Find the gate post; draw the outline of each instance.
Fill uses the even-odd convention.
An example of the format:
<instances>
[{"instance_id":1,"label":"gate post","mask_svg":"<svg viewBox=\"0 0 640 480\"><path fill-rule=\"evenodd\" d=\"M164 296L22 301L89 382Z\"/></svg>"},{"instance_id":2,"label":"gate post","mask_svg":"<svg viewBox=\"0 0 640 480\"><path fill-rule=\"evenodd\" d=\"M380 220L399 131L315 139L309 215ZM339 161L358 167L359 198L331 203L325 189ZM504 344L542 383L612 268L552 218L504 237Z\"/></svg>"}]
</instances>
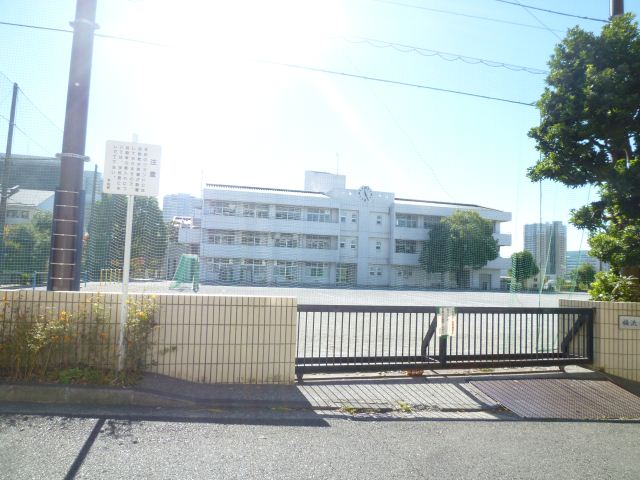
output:
<instances>
[{"instance_id":1,"label":"gate post","mask_svg":"<svg viewBox=\"0 0 640 480\"><path fill-rule=\"evenodd\" d=\"M447 342L448 336L446 335L441 335L440 337L439 348L439 355L440 365L441 367L445 367L447 362L446 363L447 357Z\"/></svg>"}]
</instances>

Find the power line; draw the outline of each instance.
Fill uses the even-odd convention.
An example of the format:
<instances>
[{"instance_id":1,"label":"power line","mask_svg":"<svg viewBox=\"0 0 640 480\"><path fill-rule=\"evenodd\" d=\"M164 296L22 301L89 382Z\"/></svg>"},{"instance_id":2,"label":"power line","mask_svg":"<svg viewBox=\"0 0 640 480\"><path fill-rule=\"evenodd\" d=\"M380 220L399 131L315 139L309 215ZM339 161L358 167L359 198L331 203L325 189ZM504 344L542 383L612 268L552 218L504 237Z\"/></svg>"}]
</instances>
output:
<instances>
[{"instance_id":1,"label":"power line","mask_svg":"<svg viewBox=\"0 0 640 480\"><path fill-rule=\"evenodd\" d=\"M529 5L524 5L518 2L506 0L495 0L495 1L506 4L525 7L529 9L534 10L542 11L548 13L570 17L606 23L609 23L609 20L571 14L542 8Z\"/></svg>"},{"instance_id":2,"label":"power line","mask_svg":"<svg viewBox=\"0 0 640 480\"><path fill-rule=\"evenodd\" d=\"M50 118L27 96L21 88L17 88L22 95L34 109L56 129L59 133L63 133L63 130Z\"/></svg>"},{"instance_id":3,"label":"power line","mask_svg":"<svg viewBox=\"0 0 640 480\"><path fill-rule=\"evenodd\" d=\"M0 25L27 28L38 30L58 32L59 33L73 33L73 30L27 24L0 21ZM155 42L138 39L107 34L95 33L94 35L98 37L143 44L164 47L168 47L168 45Z\"/></svg>"},{"instance_id":4,"label":"power line","mask_svg":"<svg viewBox=\"0 0 640 480\"><path fill-rule=\"evenodd\" d=\"M422 10L451 15L464 17L477 19L518 26L542 30L546 28L535 25L516 22L488 17L468 14L447 10L437 9L416 5L389 0L370 0L375 2L389 4L408 8L412 8ZM563 31L556 30L561 33Z\"/></svg>"},{"instance_id":5,"label":"power line","mask_svg":"<svg viewBox=\"0 0 640 480\"><path fill-rule=\"evenodd\" d=\"M368 38L364 37L337 37L347 42L357 44L367 44L373 47L380 48L391 48L402 53L415 53L427 57L436 56L446 61L460 61L470 64L482 64L489 67L500 68L505 68L514 71L521 71L532 74L547 74L548 71L531 67L512 64L486 59L430 49L403 44Z\"/></svg>"},{"instance_id":6,"label":"power line","mask_svg":"<svg viewBox=\"0 0 640 480\"><path fill-rule=\"evenodd\" d=\"M508 103L534 107L535 103L529 103L521 101L502 98L443 88L405 82L396 81L388 79L355 74L301 65L264 60L257 60L257 62L262 63L310 71L361 79L383 83L405 86L424 89L467 96Z\"/></svg>"},{"instance_id":7,"label":"power line","mask_svg":"<svg viewBox=\"0 0 640 480\"><path fill-rule=\"evenodd\" d=\"M483 64L490 67L499 67L508 69L514 71L523 71L533 74L544 74L549 73L544 70L486 59L467 56L459 54L428 49L414 46L368 38L332 37L338 38L351 43L366 43L373 47L382 48L390 48L403 53L414 52L423 56L437 56L443 60L448 61L462 61L469 64ZM170 45L138 39L107 34L102 34L96 33L95 36L104 38L137 43L163 47L168 47ZM56 28L6 22L0 21L0 25L5 25L49 31L68 33L72 33L72 30L60 29Z\"/></svg>"},{"instance_id":8,"label":"power line","mask_svg":"<svg viewBox=\"0 0 640 480\"><path fill-rule=\"evenodd\" d=\"M433 178L440 187L443 193L453 201L453 196L450 194L441 181L435 170L431 165L424 157L418 148L410 134L404 129L390 108L384 100L380 98L373 86L368 84L368 86L374 97L385 109L392 120L400 132L405 135L412 149L422 163L426 165L429 170L431 170ZM355 64L349 55L345 55L349 62L356 71L360 74L360 69Z\"/></svg>"},{"instance_id":9,"label":"power line","mask_svg":"<svg viewBox=\"0 0 640 480\"><path fill-rule=\"evenodd\" d=\"M555 31L551 29L534 14L530 11L528 7L520 3L519 0L516 0L516 5L519 5L531 16L547 30L553 35L560 41L562 41L562 39Z\"/></svg>"}]
</instances>

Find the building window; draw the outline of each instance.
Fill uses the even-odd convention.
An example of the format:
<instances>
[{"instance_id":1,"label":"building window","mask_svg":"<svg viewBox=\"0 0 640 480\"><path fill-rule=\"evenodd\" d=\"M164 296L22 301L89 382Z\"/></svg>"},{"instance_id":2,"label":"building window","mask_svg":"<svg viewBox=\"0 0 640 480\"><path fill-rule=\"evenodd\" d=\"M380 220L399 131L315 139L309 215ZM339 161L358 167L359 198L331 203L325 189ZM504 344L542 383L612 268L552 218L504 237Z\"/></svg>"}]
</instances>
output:
<instances>
[{"instance_id":1,"label":"building window","mask_svg":"<svg viewBox=\"0 0 640 480\"><path fill-rule=\"evenodd\" d=\"M358 216L356 212L355 212L351 214L351 223L357 223L358 219Z\"/></svg>"},{"instance_id":2,"label":"building window","mask_svg":"<svg viewBox=\"0 0 640 480\"><path fill-rule=\"evenodd\" d=\"M274 247L293 248L298 248L298 238L292 234L281 234L275 238L274 243Z\"/></svg>"},{"instance_id":3,"label":"building window","mask_svg":"<svg viewBox=\"0 0 640 480\"><path fill-rule=\"evenodd\" d=\"M24 210L19 212L21 213L20 214L21 218L26 219L30 218L29 217L29 212Z\"/></svg>"},{"instance_id":4,"label":"building window","mask_svg":"<svg viewBox=\"0 0 640 480\"><path fill-rule=\"evenodd\" d=\"M324 263L316 262L311 262L306 264L307 270L310 277L316 278L325 277L325 272L326 266Z\"/></svg>"},{"instance_id":5,"label":"building window","mask_svg":"<svg viewBox=\"0 0 640 480\"><path fill-rule=\"evenodd\" d=\"M234 259L230 258L214 258L212 264L213 262L213 271L217 276L218 280L227 282L228 281L232 281L234 276L233 263L234 265Z\"/></svg>"},{"instance_id":6,"label":"building window","mask_svg":"<svg viewBox=\"0 0 640 480\"><path fill-rule=\"evenodd\" d=\"M357 240L353 239L354 240L351 240L350 244L350 248L352 249L356 249L357 247Z\"/></svg>"},{"instance_id":7,"label":"building window","mask_svg":"<svg viewBox=\"0 0 640 480\"><path fill-rule=\"evenodd\" d=\"M241 232L241 245L254 246L267 245L267 235L255 232Z\"/></svg>"},{"instance_id":8,"label":"building window","mask_svg":"<svg viewBox=\"0 0 640 480\"><path fill-rule=\"evenodd\" d=\"M382 266L378 265L370 265L369 268L369 275L372 276L382 276Z\"/></svg>"},{"instance_id":9,"label":"building window","mask_svg":"<svg viewBox=\"0 0 640 480\"><path fill-rule=\"evenodd\" d=\"M269 218L269 207L268 205L260 204L256 204L255 208L256 218Z\"/></svg>"},{"instance_id":10,"label":"building window","mask_svg":"<svg viewBox=\"0 0 640 480\"><path fill-rule=\"evenodd\" d=\"M274 268L274 273L276 276L288 281L293 281L297 279L297 266L295 262L289 261L276 261Z\"/></svg>"},{"instance_id":11,"label":"building window","mask_svg":"<svg viewBox=\"0 0 640 480\"><path fill-rule=\"evenodd\" d=\"M395 244L395 253L403 253L414 254L418 253L418 241L414 240L400 240L396 239Z\"/></svg>"},{"instance_id":12,"label":"building window","mask_svg":"<svg viewBox=\"0 0 640 480\"><path fill-rule=\"evenodd\" d=\"M434 227L435 225L439 224L442 217L436 216L425 216L424 219L423 225L425 229L429 229Z\"/></svg>"},{"instance_id":13,"label":"building window","mask_svg":"<svg viewBox=\"0 0 640 480\"><path fill-rule=\"evenodd\" d=\"M227 216L236 216L237 214L237 205L233 203L227 202L221 202L223 203L222 210L222 215Z\"/></svg>"},{"instance_id":14,"label":"building window","mask_svg":"<svg viewBox=\"0 0 640 480\"><path fill-rule=\"evenodd\" d=\"M276 206L276 212L275 219L294 220L301 220L301 207L280 206Z\"/></svg>"},{"instance_id":15,"label":"building window","mask_svg":"<svg viewBox=\"0 0 640 480\"><path fill-rule=\"evenodd\" d=\"M306 239L306 248L319 249L330 249L330 237L326 236L321 236L307 235L305 241Z\"/></svg>"},{"instance_id":16,"label":"building window","mask_svg":"<svg viewBox=\"0 0 640 480\"><path fill-rule=\"evenodd\" d=\"M235 232L231 231L215 230L209 230L208 233L208 242L212 244L221 245L235 245Z\"/></svg>"},{"instance_id":17,"label":"building window","mask_svg":"<svg viewBox=\"0 0 640 480\"><path fill-rule=\"evenodd\" d=\"M247 217L255 217L255 204L243 204L242 209L242 216Z\"/></svg>"},{"instance_id":18,"label":"building window","mask_svg":"<svg viewBox=\"0 0 640 480\"><path fill-rule=\"evenodd\" d=\"M413 272L412 271L410 268L401 268L397 271L397 275L400 277L407 278L411 277Z\"/></svg>"},{"instance_id":19,"label":"building window","mask_svg":"<svg viewBox=\"0 0 640 480\"><path fill-rule=\"evenodd\" d=\"M345 248L345 241L343 240L341 240L339 244L340 246L340 248Z\"/></svg>"},{"instance_id":20,"label":"building window","mask_svg":"<svg viewBox=\"0 0 640 480\"><path fill-rule=\"evenodd\" d=\"M338 265L336 271L336 283L341 284L345 284L350 282L349 273L349 268L345 265Z\"/></svg>"},{"instance_id":21,"label":"building window","mask_svg":"<svg viewBox=\"0 0 640 480\"><path fill-rule=\"evenodd\" d=\"M218 215L222 215L223 207L224 202L218 201L207 201L205 205L205 209L204 213L207 214Z\"/></svg>"},{"instance_id":22,"label":"building window","mask_svg":"<svg viewBox=\"0 0 640 480\"><path fill-rule=\"evenodd\" d=\"M381 225L382 223L382 217L381 215L377 215L376 219L376 223L377 225Z\"/></svg>"},{"instance_id":23,"label":"building window","mask_svg":"<svg viewBox=\"0 0 640 480\"><path fill-rule=\"evenodd\" d=\"M376 242L375 246L376 250L380 251L382 246L382 242L380 241L376 241Z\"/></svg>"},{"instance_id":24,"label":"building window","mask_svg":"<svg viewBox=\"0 0 640 480\"><path fill-rule=\"evenodd\" d=\"M340 222L342 223L346 223L346 217L347 219L346 215L341 215L340 218Z\"/></svg>"},{"instance_id":25,"label":"building window","mask_svg":"<svg viewBox=\"0 0 640 480\"><path fill-rule=\"evenodd\" d=\"M261 282L266 281L266 260L243 259L240 269L240 278L242 281L255 282Z\"/></svg>"},{"instance_id":26,"label":"building window","mask_svg":"<svg viewBox=\"0 0 640 480\"><path fill-rule=\"evenodd\" d=\"M396 226L398 227L413 228L417 228L418 222L418 217L415 215L400 214L396 214Z\"/></svg>"},{"instance_id":27,"label":"building window","mask_svg":"<svg viewBox=\"0 0 640 480\"><path fill-rule=\"evenodd\" d=\"M331 217L329 209L317 208L307 208L307 221L322 222L331 222Z\"/></svg>"}]
</instances>

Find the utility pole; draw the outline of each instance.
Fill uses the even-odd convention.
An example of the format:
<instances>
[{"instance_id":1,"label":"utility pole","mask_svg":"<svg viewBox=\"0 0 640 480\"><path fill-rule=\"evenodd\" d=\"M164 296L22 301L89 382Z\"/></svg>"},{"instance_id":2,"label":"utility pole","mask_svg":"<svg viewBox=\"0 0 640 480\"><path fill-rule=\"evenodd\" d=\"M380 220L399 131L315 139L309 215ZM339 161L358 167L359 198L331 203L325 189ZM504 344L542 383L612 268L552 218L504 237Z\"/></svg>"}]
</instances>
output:
<instances>
[{"instance_id":1,"label":"utility pole","mask_svg":"<svg viewBox=\"0 0 640 480\"><path fill-rule=\"evenodd\" d=\"M9 197L16 193L18 187L9 188L8 184L9 180L10 160L12 151L12 146L13 136L18 89L18 84L14 82L13 86L12 101L10 111L10 115L7 138L5 155L3 165L3 171L1 179L0 208L0 265L4 265L4 256L5 246L4 230L6 221L7 205Z\"/></svg>"},{"instance_id":2,"label":"utility pole","mask_svg":"<svg viewBox=\"0 0 640 480\"><path fill-rule=\"evenodd\" d=\"M96 6L97 0L77 0L75 18L71 25L74 31L73 35L62 151L59 155L61 162L60 183L55 195L49 273L47 288L54 291L79 290L82 249L84 206L83 175L84 163L87 159L85 150L94 32L97 27L95 23Z\"/></svg>"},{"instance_id":3,"label":"utility pole","mask_svg":"<svg viewBox=\"0 0 640 480\"><path fill-rule=\"evenodd\" d=\"M624 0L610 0L610 18L613 18L624 14Z\"/></svg>"}]
</instances>

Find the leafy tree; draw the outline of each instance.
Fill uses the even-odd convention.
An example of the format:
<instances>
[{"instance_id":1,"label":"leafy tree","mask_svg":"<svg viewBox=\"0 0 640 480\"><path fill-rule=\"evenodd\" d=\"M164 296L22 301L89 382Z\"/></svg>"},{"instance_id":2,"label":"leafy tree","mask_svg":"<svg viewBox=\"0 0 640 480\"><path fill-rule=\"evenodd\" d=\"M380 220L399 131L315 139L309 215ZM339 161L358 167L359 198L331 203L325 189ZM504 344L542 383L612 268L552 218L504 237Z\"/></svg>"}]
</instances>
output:
<instances>
[{"instance_id":1,"label":"leafy tree","mask_svg":"<svg viewBox=\"0 0 640 480\"><path fill-rule=\"evenodd\" d=\"M573 282L579 290L587 291L589 287L595 279L596 271L592 264L584 263L572 272L572 278Z\"/></svg>"},{"instance_id":2,"label":"leafy tree","mask_svg":"<svg viewBox=\"0 0 640 480\"><path fill-rule=\"evenodd\" d=\"M1 270L22 273L30 275L34 272L45 272L47 269L51 236L52 214L48 212L36 212L29 223L6 225L5 253L4 264Z\"/></svg>"},{"instance_id":3,"label":"leafy tree","mask_svg":"<svg viewBox=\"0 0 640 480\"><path fill-rule=\"evenodd\" d=\"M600 36L575 26L557 47L549 62L550 72L546 80L547 86L537 105L541 113L541 125L530 130L529 134L536 142L542 157L527 173L531 180L551 179L572 187L595 185L598 189L600 198L572 212L571 223L590 232L591 255L611 264L615 272L638 275L640 262L640 159L640 31L632 13L615 18L603 28Z\"/></svg>"},{"instance_id":4,"label":"leafy tree","mask_svg":"<svg viewBox=\"0 0 640 480\"><path fill-rule=\"evenodd\" d=\"M455 273L457 288L468 287L465 272L469 269L480 269L499 255L499 247L497 242L493 237L493 226L491 221L482 218L477 212L469 211L459 211L448 217L444 217L439 224L434 225L429 232L429 237L424 243L419 259L420 265L429 273Z\"/></svg>"},{"instance_id":5,"label":"leafy tree","mask_svg":"<svg viewBox=\"0 0 640 480\"><path fill-rule=\"evenodd\" d=\"M85 267L93 279L99 278L100 270L106 268L122 268L124 256L124 244L126 228L126 197L119 195L104 195L102 199L93 206L89 226L89 238L85 261ZM131 255L131 267L132 275L142 274L146 271L157 270L161 268L167 245L167 228L164 222L156 199L151 197L135 197L134 204Z\"/></svg>"},{"instance_id":6,"label":"leafy tree","mask_svg":"<svg viewBox=\"0 0 640 480\"><path fill-rule=\"evenodd\" d=\"M511 271L511 276L516 285L517 285L524 289L524 284L527 279L539 274L539 269L532 254L527 250L523 251L513 253L511 257L512 266Z\"/></svg>"}]
</instances>

